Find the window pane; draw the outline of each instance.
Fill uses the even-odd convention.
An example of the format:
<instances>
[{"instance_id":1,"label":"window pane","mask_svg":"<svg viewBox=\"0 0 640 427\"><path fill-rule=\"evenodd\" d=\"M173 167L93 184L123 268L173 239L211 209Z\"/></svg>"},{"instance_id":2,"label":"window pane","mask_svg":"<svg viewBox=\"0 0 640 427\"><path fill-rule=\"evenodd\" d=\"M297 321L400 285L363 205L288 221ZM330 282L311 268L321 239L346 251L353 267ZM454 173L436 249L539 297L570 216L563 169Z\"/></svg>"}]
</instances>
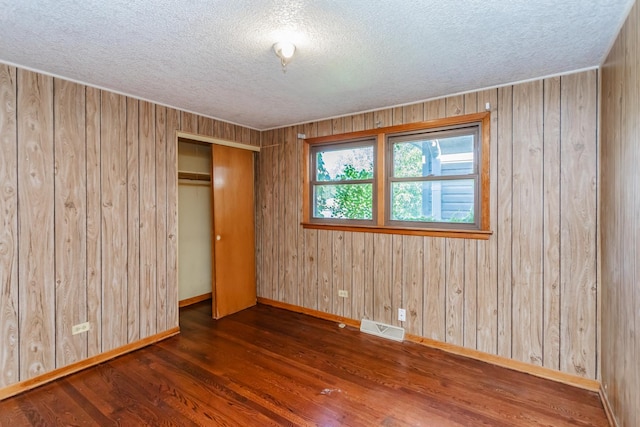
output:
<instances>
[{"instance_id":1,"label":"window pane","mask_svg":"<svg viewBox=\"0 0 640 427\"><path fill-rule=\"evenodd\" d=\"M352 184L320 185L314 186L314 195L313 218L335 218L348 219L371 220L373 217L373 184Z\"/></svg>"},{"instance_id":2,"label":"window pane","mask_svg":"<svg viewBox=\"0 0 640 427\"><path fill-rule=\"evenodd\" d=\"M344 149L334 149L322 151L316 153L316 181L339 181L352 180L373 179L374 158L374 154L373 146L361 146L359 147Z\"/></svg>"},{"instance_id":3,"label":"window pane","mask_svg":"<svg viewBox=\"0 0 640 427\"><path fill-rule=\"evenodd\" d=\"M393 143L393 176L399 178L414 177L462 175L474 173L474 134L443 138L419 139L412 141Z\"/></svg>"},{"instance_id":4,"label":"window pane","mask_svg":"<svg viewBox=\"0 0 640 427\"><path fill-rule=\"evenodd\" d=\"M469 178L464 180L452 180L392 183L391 190L391 199L392 211L390 216L392 220L403 221L436 222L461 223L474 223L474 180Z\"/></svg>"}]
</instances>

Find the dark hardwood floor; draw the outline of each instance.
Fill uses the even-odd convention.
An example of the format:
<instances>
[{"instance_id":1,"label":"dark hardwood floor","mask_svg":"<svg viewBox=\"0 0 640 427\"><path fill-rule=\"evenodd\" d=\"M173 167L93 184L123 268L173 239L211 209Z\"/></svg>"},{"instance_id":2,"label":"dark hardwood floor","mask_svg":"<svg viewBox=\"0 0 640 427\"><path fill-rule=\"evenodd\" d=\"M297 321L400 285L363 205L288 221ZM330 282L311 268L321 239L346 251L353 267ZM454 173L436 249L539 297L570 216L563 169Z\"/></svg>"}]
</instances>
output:
<instances>
[{"instance_id":1,"label":"dark hardwood floor","mask_svg":"<svg viewBox=\"0 0 640 427\"><path fill-rule=\"evenodd\" d=\"M137 426L141 425L258 426L281 425L362 426L477 426L607 426L607 419L597 394L425 347L412 343L398 343L363 334L352 328L341 329L334 323L265 306L258 306L217 321L211 319L210 301L181 309L181 334L156 344L9 399L0 402L0 425L14 427L26 425L50 426L61 425Z\"/></svg>"}]
</instances>

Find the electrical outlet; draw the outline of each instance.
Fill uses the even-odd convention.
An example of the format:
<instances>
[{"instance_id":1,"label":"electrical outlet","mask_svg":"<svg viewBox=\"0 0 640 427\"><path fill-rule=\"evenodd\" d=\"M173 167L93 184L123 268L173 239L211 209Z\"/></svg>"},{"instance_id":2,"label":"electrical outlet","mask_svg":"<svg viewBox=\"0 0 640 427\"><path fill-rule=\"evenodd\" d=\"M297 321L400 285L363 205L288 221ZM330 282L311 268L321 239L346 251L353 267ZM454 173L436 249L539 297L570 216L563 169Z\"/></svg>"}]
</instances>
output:
<instances>
[{"instance_id":1,"label":"electrical outlet","mask_svg":"<svg viewBox=\"0 0 640 427\"><path fill-rule=\"evenodd\" d=\"M401 308L399 308L398 311L398 320L403 322L406 321L406 310Z\"/></svg>"},{"instance_id":2,"label":"electrical outlet","mask_svg":"<svg viewBox=\"0 0 640 427\"><path fill-rule=\"evenodd\" d=\"M86 332L90 330L90 324L89 322L86 322L72 326L72 335L74 335Z\"/></svg>"},{"instance_id":3,"label":"electrical outlet","mask_svg":"<svg viewBox=\"0 0 640 427\"><path fill-rule=\"evenodd\" d=\"M346 290L338 290L338 296L344 298L348 298L348 291Z\"/></svg>"}]
</instances>

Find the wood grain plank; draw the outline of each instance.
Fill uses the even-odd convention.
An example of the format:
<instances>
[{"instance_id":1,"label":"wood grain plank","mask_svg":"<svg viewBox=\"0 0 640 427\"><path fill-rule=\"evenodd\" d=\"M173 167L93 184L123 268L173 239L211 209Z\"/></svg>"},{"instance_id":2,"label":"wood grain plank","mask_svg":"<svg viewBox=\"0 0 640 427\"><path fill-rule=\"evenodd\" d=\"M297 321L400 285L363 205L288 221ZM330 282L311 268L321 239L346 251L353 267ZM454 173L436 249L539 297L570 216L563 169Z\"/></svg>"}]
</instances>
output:
<instances>
[{"instance_id":1,"label":"wood grain plank","mask_svg":"<svg viewBox=\"0 0 640 427\"><path fill-rule=\"evenodd\" d=\"M423 120L424 114L424 103L416 103L418 104L413 104L402 107L403 113L403 123L410 123L419 122Z\"/></svg>"},{"instance_id":2,"label":"wood grain plank","mask_svg":"<svg viewBox=\"0 0 640 427\"><path fill-rule=\"evenodd\" d=\"M156 332L161 332L167 329L167 138L166 107L155 105L155 114L155 164L156 206L156 254Z\"/></svg>"},{"instance_id":3,"label":"wood grain plank","mask_svg":"<svg viewBox=\"0 0 640 427\"><path fill-rule=\"evenodd\" d=\"M404 326L404 323L399 321L397 314L399 308L405 308L404 292L403 271L404 264L403 237L402 235L391 235L392 257L391 261L392 281L392 324L398 326Z\"/></svg>"},{"instance_id":4,"label":"wood grain plank","mask_svg":"<svg viewBox=\"0 0 640 427\"><path fill-rule=\"evenodd\" d=\"M373 312L373 319L388 324L393 324L394 317L397 317L392 309L393 304L392 265L389 261L392 259L392 236L385 234L373 234L374 244L374 259L373 263L374 267L373 282L373 301L374 305Z\"/></svg>"},{"instance_id":5,"label":"wood grain plank","mask_svg":"<svg viewBox=\"0 0 640 427\"><path fill-rule=\"evenodd\" d=\"M86 256L87 262L87 320L93 325L87 333L87 356L92 357L102 353L102 325L101 321L102 305L102 235L101 178L101 118L102 91L86 86L86 156L87 160L86 171L87 188L86 193L87 213L86 244L87 252Z\"/></svg>"},{"instance_id":6,"label":"wood grain plank","mask_svg":"<svg viewBox=\"0 0 640 427\"><path fill-rule=\"evenodd\" d=\"M101 113L101 191L102 205L102 265L106 267L102 269L102 321L103 334L102 339L103 351L108 351L126 344L128 335L127 328L127 318L121 313L127 305L127 194L126 97L103 91Z\"/></svg>"},{"instance_id":7,"label":"wood grain plank","mask_svg":"<svg viewBox=\"0 0 640 427\"><path fill-rule=\"evenodd\" d=\"M294 184L295 199L293 201L293 205L295 209L295 227L297 228L296 255L296 262L293 267L297 276L296 280L297 282L294 286L295 297L298 305L302 305L304 298L304 287L300 285L303 280L303 269L299 266L304 262L305 252L305 238L303 234L303 230L301 223L303 220L302 197L303 191L303 177L304 169L302 160L304 149L302 141L298 137L298 133L304 133L305 130L303 124L293 128L295 141L294 146L294 157L293 161L296 177Z\"/></svg>"},{"instance_id":8,"label":"wood grain plank","mask_svg":"<svg viewBox=\"0 0 640 427\"><path fill-rule=\"evenodd\" d=\"M513 86L506 86L498 89L498 150L497 154L498 170L498 203L497 220L498 226L496 230L497 238L498 264L497 268L498 280L498 321L497 325L498 341L498 355L511 358L512 354L511 348L512 338L512 248L512 220L513 151Z\"/></svg>"},{"instance_id":9,"label":"wood grain plank","mask_svg":"<svg viewBox=\"0 0 640 427\"><path fill-rule=\"evenodd\" d=\"M55 291L56 333L56 367L64 366L78 361L87 357L87 338L85 334L72 335L72 326L87 320L86 252L86 240L77 238L85 234L86 226L86 189L85 86L54 78L54 120L55 126L54 137L55 175L54 189L55 193L55 265L56 287Z\"/></svg>"},{"instance_id":10,"label":"wood grain plank","mask_svg":"<svg viewBox=\"0 0 640 427\"><path fill-rule=\"evenodd\" d=\"M156 334L156 308L157 286L156 276L157 272L156 261L156 200L155 123L155 109L152 103L140 101L139 106L139 136L140 198L140 327L140 339Z\"/></svg>"},{"instance_id":11,"label":"wood grain plank","mask_svg":"<svg viewBox=\"0 0 640 427\"><path fill-rule=\"evenodd\" d=\"M351 266L352 276L351 309L351 317L358 320L362 319L365 313L364 307L365 303L365 274L364 270L365 266L365 244L364 233L356 233L352 233L352 261Z\"/></svg>"},{"instance_id":12,"label":"wood grain plank","mask_svg":"<svg viewBox=\"0 0 640 427\"><path fill-rule=\"evenodd\" d=\"M53 117L53 78L18 68L17 73L18 90L17 107L18 112L17 129L20 140L18 147L18 238L20 243L18 247L19 271L19 332L20 380L26 380L55 368L55 287L50 285L55 282L54 245L54 140Z\"/></svg>"},{"instance_id":13,"label":"wood grain plank","mask_svg":"<svg viewBox=\"0 0 640 427\"><path fill-rule=\"evenodd\" d=\"M492 354L497 354L498 285L497 268L498 259L497 250L498 240L495 233L498 228L497 216L498 210L498 199L497 195L498 185L498 142L498 112L497 105L498 93L497 89L479 92L478 103L479 109L484 109L486 102L490 104L491 119L490 124L491 128L490 155L490 229L495 232L488 241L479 241L477 250L478 262L478 273L477 336L476 349Z\"/></svg>"},{"instance_id":14,"label":"wood grain plank","mask_svg":"<svg viewBox=\"0 0 640 427\"><path fill-rule=\"evenodd\" d=\"M363 318L369 319L373 319L374 305L373 297L374 298L373 278L374 270L374 242L372 233L364 233L364 241L365 245L364 258L364 281L363 285L364 295Z\"/></svg>"},{"instance_id":15,"label":"wood grain plank","mask_svg":"<svg viewBox=\"0 0 640 427\"><path fill-rule=\"evenodd\" d=\"M387 109L374 111L374 119L375 127L378 128L382 127L391 126L393 122L393 110L389 108ZM349 130L345 130L345 132L350 132L351 130L350 128Z\"/></svg>"},{"instance_id":16,"label":"wood grain plank","mask_svg":"<svg viewBox=\"0 0 640 427\"><path fill-rule=\"evenodd\" d=\"M214 120L208 117L198 115L197 118L198 134L207 136L216 137L215 124Z\"/></svg>"},{"instance_id":17,"label":"wood grain plank","mask_svg":"<svg viewBox=\"0 0 640 427\"><path fill-rule=\"evenodd\" d=\"M446 342L462 346L464 343L464 321L465 273L464 268L465 258L464 241L460 239L445 239L445 250L444 254L446 286Z\"/></svg>"},{"instance_id":18,"label":"wood grain plank","mask_svg":"<svg viewBox=\"0 0 640 427\"><path fill-rule=\"evenodd\" d=\"M343 288L347 291L349 296L345 301L343 307L343 316L350 319L352 315L353 297L353 272L352 268L353 246L353 232L344 232L343 241L344 249L343 272L344 273L343 280Z\"/></svg>"},{"instance_id":19,"label":"wood grain plank","mask_svg":"<svg viewBox=\"0 0 640 427\"><path fill-rule=\"evenodd\" d=\"M561 312L561 366L564 371L592 378L596 376L596 328L591 314L596 310L596 237L596 222L597 212L596 199L597 165L597 72L591 71L562 77L561 93L563 106L561 126L561 181L563 196L561 200L561 243L560 252L563 258L560 275L562 308ZM637 168L634 164L629 170Z\"/></svg>"},{"instance_id":20,"label":"wood grain plank","mask_svg":"<svg viewBox=\"0 0 640 427\"><path fill-rule=\"evenodd\" d=\"M446 294L446 266L444 258L445 254L445 239L439 238L429 237L424 239L424 314L423 335L432 339L442 341L446 341L446 325L447 321L446 316L447 299Z\"/></svg>"},{"instance_id":21,"label":"wood grain plank","mask_svg":"<svg viewBox=\"0 0 640 427\"><path fill-rule=\"evenodd\" d=\"M318 310L328 313L332 312L333 291L332 278L332 231L318 230Z\"/></svg>"},{"instance_id":22,"label":"wood grain plank","mask_svg":"<svg viewBox=\"0 0 640 427\"><path fill-rule=\"evenodd\" d=\"M167 321L166 328L169 329L179 326L178 298L178 277L177 272L178 252L178 241L177 237L178 229L178 210L177 161L177 141L176 132L180 127L180 112L174 109L167 108L167 117L166 121L167 131L166 171L167 181L167 299Z\"/></svg>"},{"instance_id":23,"label":"wood grain plank","mask_svg":"<svg viewBox=\"0 0 640 427\"><path fill-rule=\"evenodd\" d=\"M543 221L544 243L543 269L544 273L543 322L543 365L555 369L560 369L560 271L561 267L560 250L560 222L561 214L560 205L561 199L560 166L560 77L544 79L544 133L543 137L544 145L543 149L544 177L543 185L544 189L544 206Z\"/></svg>"},{"instance_id":24,"label":"wood grain plank","mask_svg":"<svg viewBox=\"0 0 640 427\"><path fill-rule=\"evenodd\" d=\"M422 335L423 323L423 297L424 263L424 238L419 236L403 236L403 282L404 286L403 293L407 320L404 325L407 333L418 335Z\"/></svg>"},{"instance_id":25,"label":"wood grain plank","mask_svg":"<svg viewBox=\"0 0 640 427\"><path fill-rule=\"evenodd\" d=\"M309 308L317 310L318 308L318 235L318 231L313 229L304 229L303 233L305 241L304 245L305 249L304 265L303 270L304 268L304 296L302 302L303 307Z\"/></svg>"},{"instance_id":26,"label":"wood grain plank","mask_svg":"<svg viewBox=\"0 0 640 427\"><path fill-rule=\"evenodd\" d=\"M276 162L277 177L276 184L278 192L277 201L276 205L277 209L276 223L278 246L278 263L276 264L277 282L277 296L279 301L283 301L286 297L287 288L285 284L285 269L287 248L286 229L291 225L286 223L285 216L287 193L287 182L286 178L288 171L285 166L286 160L286 146L284 138L284 133L285 129L278 129L276 132L276 141L278 141L277 151L277 164Z\"/></svg>"},{"instance_id":27,"label":"wood grain plank","mask_svg":"<svg viewBox=\"0 0 640 427\"><path fill-rule=\"evenodd\" d=\"M180 115L181 115L180 130L187 132L198 134L198 117L194 114L182 111L181 110Z\"/></svg>"},{"instance_id":28,"label":"wood grain plank","mask_svg":"<svg viewBox=\"0 0 640 427\"><path fill-rule=\"evenodd\" d=\"M339 291L344 290L344 254L345 250L344 241L344 232L340 231L331 232L332 244L331 281L332 285L331 304L332 309L331 309L330 313L340 316L344 315L345 298L339 296Z\"/></svg>"},{"instance_id":29,"label":"wood grain plank","mask_svg":"<svg viewBox=\"0 0 640 427\"><path fill-rule=\"evenodd\" d=\"M284 182L285 186L284 191L284 214L283 218L284 222L282 229L285 237L284 248L284 274L283 283L285 287L285 291L281 295L281 300L290 303L299 304L296 291L298 283L298 233L300 229L300 221L298 217L298 206L300 202L300 196L297 190L297 182L302 179L297 174L297 166L299 159L296 154L297 136L296 128L291 126L285 129L283 137L284 149Z\"/></svg>"},{"instance_id":30,"label":"wood grain plank","mask_svg":"<svg viewBox=\"0 0 640 427\"><path fill-rule=\"evenodd\" d=\"M0 247L4 248L0 253L0 387L4 387L19 381L19 324L18 251L18 186L17 122L17 89L16 68L0 63L0 154L0 180L4 189L0 193Z\"/></svg>"},{"instance_id":31,"label":"wood grain plank","mask_svg":"<svg viewBox=\"0 0 640 427\"><path fill-rule=\"evenodd\" d=\"M543 324L542 320L543 306L543 182L542 177L544 172L543 153L543 85L542 80L514 86L513 97L513 236L519 236L512 249L513 263L513 327L512 340L513 358L541 366L542 358Z\"/></svg>"},{"instance_id":32,"label":"wood grain plank","mask_svg":"<svg viewBox=\"0 0 640 427\"><path fill-rule=\"evenodd\" d=\"M126 115L127 175L127 297L127 343L136 342L140 337L140 315L139 310L140 302L140 220L139 141L139 101L133 98L127 97Z\"/></svg>"},{"instance_id":33,"label":"wood grain plank","mask_svg":"<svg viewBox=\"0 0 640 427\"><path fill-rule=\"evenodd\" d=\"M279 154L281 141L278 138L278 132L272 131L271 164L271 170L272 176L270 181L272 188L272 208L271 212L272 232L272 253L271 257L272 261L270 282L271 286L271 292L272 298L278 300L279 294L279 275L280 247L281 245L279 235L280 234L279 221L280 198L281 192L278 183L280 182L279 167L280 161Z\"/></svg>"},{"instance_id":34,"label":"wood grain plank","mask_svg":"<svg viewBox=\"0 0 640 427\"><path fill-rule=\"evenodd\" d=\"M273 269L277 260L275 256L274 245L275 239L273 235L274 231L273 217L275 208L273 196L273 161L274 147L262 148L260 156L265 158L264 177L264 191L262 200L263 206L262 212L263 216L263 228L264 232L262 241L264 246L263 255L263 268L264 284L262 296L267 296L275 300L275 296L272 291L273 287ZM272 141L266 139L267 144Z\"/></svg>"}]
</instances>

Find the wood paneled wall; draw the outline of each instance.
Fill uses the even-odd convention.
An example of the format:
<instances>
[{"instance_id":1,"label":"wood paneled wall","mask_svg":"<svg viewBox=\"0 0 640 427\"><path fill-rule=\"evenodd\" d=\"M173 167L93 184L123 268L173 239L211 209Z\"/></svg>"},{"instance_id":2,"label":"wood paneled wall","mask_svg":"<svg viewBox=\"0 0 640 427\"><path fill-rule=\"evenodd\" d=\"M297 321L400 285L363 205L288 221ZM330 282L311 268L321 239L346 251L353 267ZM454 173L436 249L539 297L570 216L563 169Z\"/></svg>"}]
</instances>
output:
<instances>
[{"instance_id":1,"label":"wood paneled wall","mask_svg":"<svg viewBox=\"0 0 640 427\"><path fill-rule=\"evenodd\" d=\"M176 130L183 130L254 145L260 145L260 132L108 92L0 64L0 387L10 385L165 331L178 325L177 252L177 213ZM71 326L87 321L92 324L89 333L71 335Z\"/></svg>"},{"instance_id":2,"label":"wood paneled wall","mask_svg":"<svg viewBox=\"0 0 640 427\"><path fill-rule=\"evenodd\" d=\"M620 426L640 426L640 309L640 195L640 43L640 7L635 3L602 69L601 194L602 294L602 382L605 392Z\"/></svg>"},{"instance_id":3,"label":"wood paneled wall","mask_svg":"<svg viewBox=\"0 0 640 427\"><path fill-rule=\"evenodd\" d=\"M263 132L258 168L258 296L354 319L366 318L397 325L397 308L407 309L406 332L590 378L598 377L597 258L597 137L598 73L594 70L441 99L434 101ZM486 241L303 229L301 225L301 166L302 142L297 139L298 132L314 137L484 111L486 102L491 104L491 238ZM349 298L338 298L338 289L349 290Z\"/></svg>"}]
</instances>

